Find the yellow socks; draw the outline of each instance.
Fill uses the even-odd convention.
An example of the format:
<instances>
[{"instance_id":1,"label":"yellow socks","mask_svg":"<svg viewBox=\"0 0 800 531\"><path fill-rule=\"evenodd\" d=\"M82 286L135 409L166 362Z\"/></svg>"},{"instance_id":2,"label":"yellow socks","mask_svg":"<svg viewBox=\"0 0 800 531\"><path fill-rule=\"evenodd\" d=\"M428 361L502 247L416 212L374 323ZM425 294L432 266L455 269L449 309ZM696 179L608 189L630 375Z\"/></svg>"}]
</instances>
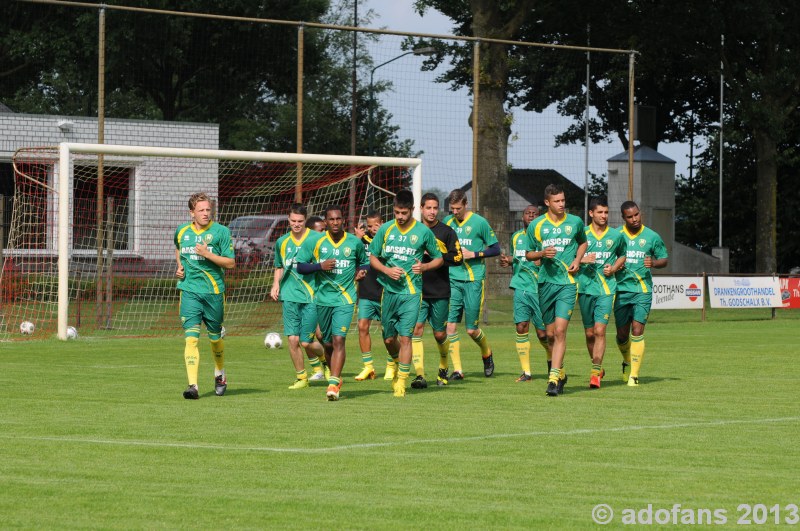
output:
<instances>
[{"instance_id":1,"label":"yellow socks","mask_svg":"<svg viewBox=\"0 0 800 531\"><path fill-rule=\"evenodd\" d=\"M631 344L632 336L628 337L625 341L626 342L620 343L617 340L617 345L621 354L622 354L625 363L630 365L632 361L631 356Z\"/></svg>"},{"instance_id":2,"label":"yellow socks","mask_svg":"<svg viewBox=\"0 0 800 531\"><path fill-rule=\"evenodd\" d=\"M473 338L473 341L480 347L482 358L488 358L492 353L488 343L488 341L483 331L479 329L479 333L477 337Z\"/></svg>"},{"instance_id":3,"label":"yellow socks","mask_svg":"<svg viewBox=\"0 0 800 531\"><path fill-rule=\"evenodd\" d=\"M211 351L213 355L215 366L215 376L225 375L224 366L224 340L222 338L214 340L210 340L211 347Z\"/></svg>"},{"instance_id":4,"label":"yellow socks","mask_svg":"<svg viewBox=\"0 0 800 531\"><path fill-rule=\"evenodd\" d=\"M631 336L630 341L630 349L631 369L630 378L638 378L641 365L644 356L645 346L644 335L640 336Z\"/></svg>"},{"instance_id":5,"label":"yellow socks","mask_svg":"<svg viewBox=\"0 0 800 531\"><path fill-rule=\"evenodd\" d=\"M444 370L448 369L448 360L449 342L446 336L442 343L436 342L440 357L439 364L439 369Z\"/></svg>"},{"instance_id":6,"label":"yellow socks","mask_svg":"<svg viewBox=\"0 0 800 531\"><path fill-rule=\"evenodd\" d=\"M530 342L528 334L524 334L516 333L516 349L519 357L521 368L524 373L529 375L531 374L530 361Z\"/></svg>"},{"instance_id":7,"label":"yellow socks","mask_svg":"<svg viewBox=\"0 0 800 531\"><path fill-rule=\"evenodd\" d=\"M448 335L449 345L449 354L451 359L453 363L453 370L456 372L463 372L460 355L460 341L458 333L452 335Z\"/></svg>"},{"instance_id":8,"label":"yellow socks","mask_svg":"<svg viewBox=\"0 0 800 531\"><path fill-rule=\"evenodd\" d=\"M199 357L198 342L198 337L185 337L185 346L184 357L188 380L188 384L197 386L198 376Z\"/></svg>"},{"instance_id":9,"label":"yellow socks","mask_svg":"<svg viewBox=\"0 0 800 531\"><path fill-rule=\"evenodd\" d=\"M424 377L424 347L422 337L412 337L412 360L416 375Z\"/></svg>"}]
</instances>

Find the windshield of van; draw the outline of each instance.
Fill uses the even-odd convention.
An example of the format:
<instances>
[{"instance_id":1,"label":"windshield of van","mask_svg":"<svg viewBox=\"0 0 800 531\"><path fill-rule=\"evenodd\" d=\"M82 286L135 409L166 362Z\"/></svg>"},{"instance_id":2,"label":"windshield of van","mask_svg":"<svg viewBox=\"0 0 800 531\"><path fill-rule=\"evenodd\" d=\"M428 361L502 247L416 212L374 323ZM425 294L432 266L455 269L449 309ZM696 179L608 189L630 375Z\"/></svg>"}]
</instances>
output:
<instances>
[{"instance_id":1,"label":"windshield of van","mask_svg":"<svg viewBox=\"0 0 800 531\"><path fill-rule=\"evenodd\" d=\"M233 238L264 238L268 229L274 221L274 219L268 218L256 218L258 217L244 218L239 217L233 220L229 226L230 231Z\"/></svg>"}]
</instances>

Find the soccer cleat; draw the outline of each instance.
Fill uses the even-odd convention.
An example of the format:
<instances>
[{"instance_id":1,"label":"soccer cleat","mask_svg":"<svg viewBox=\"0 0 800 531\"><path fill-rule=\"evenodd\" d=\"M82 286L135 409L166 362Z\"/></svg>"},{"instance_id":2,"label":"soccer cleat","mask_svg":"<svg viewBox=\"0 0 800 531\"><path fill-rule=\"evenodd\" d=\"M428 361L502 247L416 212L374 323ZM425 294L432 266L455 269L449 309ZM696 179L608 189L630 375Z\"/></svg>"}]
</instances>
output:
<instances>
[{"instance_id":1,"label":"soccer cleat","mask_svg":"<svg viewBox=\"0 0 800 531\"><path fill-rule=\"evenodd\" d=\"M628 382L629 378L629 369L630 365L627 363L623 361L622 364L622 378L623 382Z\"/></svg>"},{"instance_id":2,"label":"soccer cleat","mask_svg":"<svg viewBox=\"0 0 800 531\"><path fill-rule=\"evenodd\" d=\"M326 379L325 375L323 371L318 371L320 372L315 372L307 379L310 381L319 381L324 380Z\"/></svg>"},{"instance_id":3,"label":"soccer cleat","mask_svg":"<svg viewBox=\"0 0 800 531\"><path fill-rule=\"evenodd\" d=\"M384 380L390 380L394 381L396 377L397 368L397 364L391 363L393 364L387 364L386 371L384 376Z\"/></svg>"},{"instance_id":4,"label":"soccer cleat","mask_svg":"<svg viewBox=\"0 0 800 531\"><path fill-rule=\"evenodd\" d=\"M288 389L292 390L296 390L305 388L309 387L309 384L308 379L297 379L294 384L288 386Z\"/></svg>"},{"instance_id":5,"label":"soccer cleat","mask_svg":"<svg viewBox=\"0 0 800 531\"><path fill-rule=\"evenodd\" d=\"M516 382L525 382L533 380L531 375L524 372L516 379Z\"/></svg>"},{"instance_id":6,"label":"soccer cleat","mask_svg":"<svg viewBox=\"0 0 800 531\"><path fill-rule=\"evenodd\" d=\"M589 387L593 389L599 389L601 386L601 376L597 375L591 375L590 380Z\"/></svg>"},{"instance_id":7,"label":"soccer cleat","mask_svg":"<svg viewBox=\"0 0 800 531\"><path fill-rule=\"evenodd\" d=\"M559 379L557 384L557 388L558 394L562 394L565 386L568 380L568 376L565 374L563 379Z\"/></svg>"},{"instance_id":8,"label":"soccer cleat","mask_svg":"<svg viewBox=\"0 0 800 531\"><path fill-rule=\"evenodd\" d=\"M393 382L392 386L393 390L393 397L405 397L406 393L405 382L398 380Z\"/></svg>"},{"instance_id":9,"label":"soccer cleat","mask_svg":"<svg viewBox=\"0 0 800 531\"><path fill-rule=\"evenodd\" d=\"M638 377L634 377L630 376L627 382L627 386L634 387L640 386L639 385L639 379Z\"/></svg>"},{"instance_id":10,"label":"soccer cleat","mask_svg":"<svg viewBox=\"0 0 800 531\"><path fill-rule=\"evenodd\" d=\"M460 380L464 380L464 376L462 372L458 371L453 371L447 378L448 381Z\"/></svg>"},{"instance_id":11,"label":"soccer cleat","mask_svg":"<svg viewBox=\"0 0 800 531\"><path fill-rule=\"evenodd\" d=\"M189 385L187 389L183 393L183 397L186 399L196 400L199 399L199 393L198 389L196 385Z\"/></svg>"},{"instance_id":12,"label":"soccer cleat","mask_svg":"<svg viewBox=\"0 0 800 531\"><path fill-rule=\"evenodd\" d=\"M558 386L556 382L550 381L549 380L546 390L546 395L549 396L557 396L559 395Z\"/></svg>"},{"instance_id":13,"label":"soccer cleat","mask_svg":"<svg viewBox=\"0 0 800 531\"><path fill-rule=\"evenodd\" d=\"M337 385L332 384L328 386L326 393L327 399L329 401L339 401L339 393L341 388L341 384Z\"/></svg>"},{"instance_id":14,"label":"soccer cleat","mask_svg":"<svg viewBox=\"0 0 800 531\"><path fill-rule=\"evenodd\" d=\"M444 386L448 384L448 382L447 369L439 369L437 377L437 386Z\"/></svg>"},{"instance_id":15,"label":"soccer cleat","mask_svg":"<svg viewBox=\"0 0 800 531\"><path fill-rule=\"evenodd\" d=\"M328 364L326 363L323 364L324 370L324 377L326 381L330 379L331 375L330 368Z\"/></svg>"},{"instance_id":16,"label":"soccer cleat","mask_svg":"<svg viewBox=\"0 0 800 531\"><path fill-rule=\"evenodd\" d=\"M488 357L483 359L484 369L484 373L487 378L492 376L494 369L493 355L491 353Z\"/></svg>"},{"instance_id":17,"label":"soccer cleat","mask_svg":"<svg viewBox=\"0 0 800 531\"><path fill-rule=\"evenodd\" d=\"M374 368L365 366L359 374L354 377L355 381L371 380L376 378L376 374Z\"/></svg>"},{"instance_id":18,"label":"soccer cleat","mask_svg":"<svg viewBox=\"0 0 800 531\"><path fill-rule=\"evenodd\" d=\"M222 396L225 394L227 386L227 382L224 375L219 375L215 377L215 394L218 396Z\"/></svg>"},{"instance_id":19,"label":"soccer cleat","mask_svg":"<svg viewBox=\"0 0 800 531\"><path fill-rule=\"evenodd\" d=\"M427 382L423 376L419 375L411 382L411 387L415 389L426 389L428 386Z\"/></svg>"}]
</instances>

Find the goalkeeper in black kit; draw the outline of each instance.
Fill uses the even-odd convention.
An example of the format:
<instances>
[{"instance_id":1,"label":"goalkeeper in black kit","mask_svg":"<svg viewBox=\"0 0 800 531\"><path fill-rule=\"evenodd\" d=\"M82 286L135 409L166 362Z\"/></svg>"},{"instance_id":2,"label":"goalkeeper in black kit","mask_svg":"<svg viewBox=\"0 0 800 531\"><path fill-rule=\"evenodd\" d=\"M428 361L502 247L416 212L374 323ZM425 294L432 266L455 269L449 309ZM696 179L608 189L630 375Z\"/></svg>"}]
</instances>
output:
<instances>
[{"instance_id":1,"label":"goalkeeper in black kit","mask_svg":"<svg viewBox=\"0 0 800 531\"><path fill-rule=\"evenodd\" d=\"M422 389L427 387L424 370L424 350L422 338L426 321L430 323L440 356L437 383L441 386L447 384L449 340L446 331L446 322L448 317L450 293L449 267L461 265L463 261L460 244L454 230L438 220L439 200L435 194L427 193L421 197L421 214L423 222L434 234L444 260L444 266L433 270L424 272L422 276L423 282L423 294L421 306L412 338L412 359L416 375L411 384L411 388ZM428 262L432 259L426 254L422 262Z\"/></svg>"}]
</instances>

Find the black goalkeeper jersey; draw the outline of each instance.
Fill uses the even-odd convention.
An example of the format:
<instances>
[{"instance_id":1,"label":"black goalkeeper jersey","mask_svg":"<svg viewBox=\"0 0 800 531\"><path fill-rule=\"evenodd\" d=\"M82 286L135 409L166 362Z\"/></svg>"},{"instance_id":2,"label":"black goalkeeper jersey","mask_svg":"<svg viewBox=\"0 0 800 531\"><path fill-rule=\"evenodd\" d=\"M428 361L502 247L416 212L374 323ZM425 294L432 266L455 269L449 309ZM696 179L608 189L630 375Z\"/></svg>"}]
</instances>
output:
<instances>
[{"instance_id":1,"label":"black goalkeeper jersey","mask_svg":"<svg viewBox=\"0 0 800 531\"><path fill-rule=\"evenodd\" d=\"M366 276L358 282L358 295L359 299L363 299L381 302L383 287L377 280L378 276L378 271L370 267L367 271ZM365 235L361 240L364 244L368 259L370 255L369 247L372 241L372 237Z\"/></svg>"},{"instance_id":2,"label":"black goalkeeper jersey","mask_svg":"<svg viewBox=\"0 0 800 531\"><path fill-rule=\"evenodd\" d=\"M441 267L431 271L424 272L422 276L423 282L423 299L450 299L450 292L449 267L462 265L463 259L460 244L454 229L439 221L435 226L429 227L435 235L439 249L443 255L444 263ZM422 262L430 262L431 258L426 253Z\"/></svg>"}]
</instances>

